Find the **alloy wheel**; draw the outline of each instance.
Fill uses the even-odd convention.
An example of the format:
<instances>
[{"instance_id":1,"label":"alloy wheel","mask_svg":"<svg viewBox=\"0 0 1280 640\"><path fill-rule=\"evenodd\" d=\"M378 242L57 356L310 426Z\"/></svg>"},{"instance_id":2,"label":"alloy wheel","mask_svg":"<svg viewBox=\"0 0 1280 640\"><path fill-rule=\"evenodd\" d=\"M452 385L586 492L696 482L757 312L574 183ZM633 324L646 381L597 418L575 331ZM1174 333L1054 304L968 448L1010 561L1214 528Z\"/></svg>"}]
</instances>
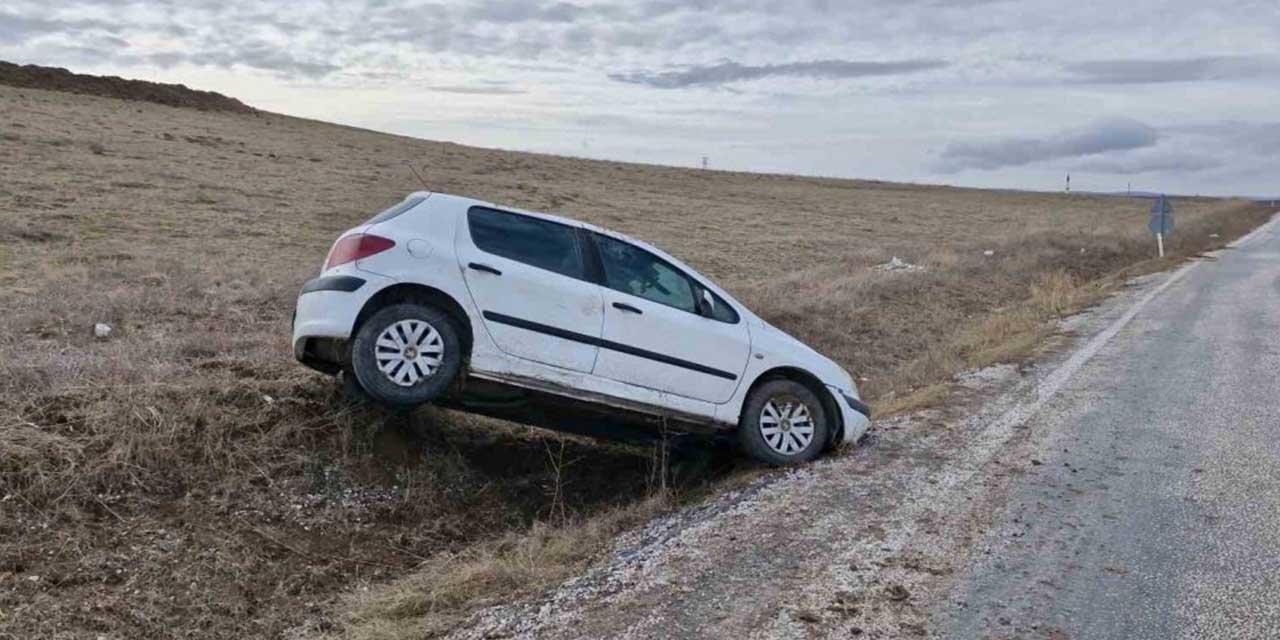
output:
<instances>
[{"instance_id":1,"label":"alloy wheel","mask_svg":"<svg viewBox=\"0 0 1280 640\"><path fill-rule=\"evenodd\" d=\"M403 387L411 387L420 380L434 375L441 365L444 349L443 341L438 331L429 322L413 319L406 319L391 324L376 339L375 356L378 368L391 382Z\"/></svg>"},{"instance_id":2,"label":"alloy wheel","mask_svg":"<svg viewBox=\"0 0 1280 640\"><path fill-rule=\"evenodd\" d=\"M766 444L775 451L788 456L795 455L805 450L813 440L815 429L810 408L802 401L794 396L780 395L769 399L761 410L759 428Z\"/></svg>"}]
</instances>

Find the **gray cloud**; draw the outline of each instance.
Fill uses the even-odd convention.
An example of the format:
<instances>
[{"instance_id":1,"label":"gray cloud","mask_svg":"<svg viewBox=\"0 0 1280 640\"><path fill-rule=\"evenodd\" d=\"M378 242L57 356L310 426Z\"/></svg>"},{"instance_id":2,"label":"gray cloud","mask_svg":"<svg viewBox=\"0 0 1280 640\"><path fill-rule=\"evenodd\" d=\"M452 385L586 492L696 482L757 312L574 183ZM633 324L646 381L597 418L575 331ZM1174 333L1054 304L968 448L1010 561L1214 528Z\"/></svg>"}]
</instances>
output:
<instances>
[{"instance_id":1,"label":"gray cloud","mask_svg":"<svg viewBox=\"0 0 1280 640\"><path fill-rule=\"evenodd\" d=\"M1106 84L1141 84L1219 80L1241 78L1251 78L1266 75L1280 74L1280 61L1264 57L1240 56L1204 56L1175 59L1123 59L1099 60L1066 64L1064 69L1075 76L1076 82Z\"/></svg>"},{"instance_id":2,"label":"gray cloud","mask_svg":"<svg viewBox=\"0 0 1280 640\"><path fill-rule=\"evenodd\" d=\"M483 95L514 95L528 93L525 90L511 87L497 86L441 85L431 85L427 87L430 91L460 94Z\"/></svg>"},{"instance_id":3,"label":"gray cloud","mask_svg":"<svg viewBox=\"0 0 1280 640\"><path fill-rule=\"evenodd\" d=\"M321 77L338 70L340 66L328 62L299 58L278 47L267 45L260 45L225 51L219 56L219 61L225 66L230 66L238 63L246 66L298 76L313 78Z\"/></svg>"},{"instance_id":4,"label":"gray cloud","mask_svg":"<svg viewBox=\"0 0 1280 640\"><path fill-rule=\"evenodd\" d=\"M41 44L35 50L59 53L78 63L111 62L127 66L149 66L169 68L182 64L228 68L238 65L273 72L281 76L315 79L329 74L341 68L321 55L294 54L294 48L263 41L242 34L249 32L251 27L270 22L247 16L233 28L202 32L176 24L146 24L98 19L64 19L0 12L0 44L25 44L37 39ZM155 34L184 40L175 48L140 50L131 47L130 39L134 35L148 36ZM191 19L197 25L201 20ZM44 60L31 60L40 64Z\"/></svg>"},{"instance_id":5,"label":"gray cloud","mask_svg":"<svg viewBox=\"0 0 1280 640\"><path fill-rule=\"evenodd\" d=\"M1168 153L1164 154L1150 153L1141 156L1112 159L1102 158L1079 163L1074 166L1074 171L1118 175L1130 175L1150 173L1194 173L1224 166L1224 162L1220 159L1204 155L1188 153Z\"/></svg>"},{"instance_id":6,"label":"gray cloud","mask_svg":"<svg viewBox=\"0 0 1280 640\"><path fill-rule=\"evenodd\" d=\"M1097 121L1083 128L1064 131L1042 138L1009 138L980 142L952 143L943 150L935 167L942 173L952 173L969 169L989 170L1030 164L1048 160L1094 155L1114 151L1130 150L1154 146L1161 136L1154 128L1132 119L1116 118Z\"/></svg>"},{"instance_id":7,"label":"gray cloud","mask_svg":"<svg viewBox=\"0 0 1280 640\"><path fill-rule=\"evenodd\" d=\"M1228 120L1214 122L1186 124L1169 128L1173 132L1208 139L1207 143L1219 147L1275 158L1280 147L1280 122L1259 122Z\"/></svg>"},{"instance_id":8,"label":"gray cloud","mask_svg":"<svg viewBox=\"0 0 1280 640\"><path fill-rule=\"evenodd\" d=\"M931 59L918 59L897 61L872 61L826 60L752 66L730 61L712 65L694 66L678 71L643 71L610 74L610 78L618 81L666 89L700 86L712 86L771 77L796 77L842 79L915 73L947 67L947 62Z\"/></svg>"},{"instance_id":9,"label":"gray cloud","mask_svg":"<svg viewBox=\"0 0 1280 640\"><path fill-rule=\"evenodd\" d=\"M20 43L43 35L69 32L79 32L91 30L114 30L115 26L104 21L83 19L75 20L62 20L16 14L0 10L0 43Z\"/></svg>"},{"instance_id":10,"label":"gray cloud","mask_svg":"<svg viewBox=\"0 0 1280 640\"><path fill-rule=\"evenodd\" d=\"M1280 168L1280 128L1272 107L1280 97L1280 12L1264 0L1135 0L1098 11L1101 1L1065 4L1054 0L351 0L0 0L0 59L208 86L260 104L315 118L359 117L358 124L482 145L577 153L584 135L607 157L686 164L706 155L726 168L917 180L935 179L936 171L1010 167L1001 171L963 173L955 181L973 186L1054 188L1064 169L1146 173L1202 191L1269 191ZM1007 138L1028 122L1085 123L1108 112L1160 123L1159 139L1141 124ZM431 115L454 129L426 128L422 110L408 104L430 104ZM715 87L715 92L657 91L653 88ZM492 96L490 100L440 100L450 94ZM369 99L371 90L395 91L396 100ZM471 126L494 118L513 124L510 128ZM846 142L837 150L826 144L835 134ZM333 100L315 100L315 91L332 91ZM956 131L988 131L969 140ZM1205 171L1216 156L1225 166Z\"/></svg>"},{"instance_id":11,"label":"gray cloud","mask_svg":"<svg viewBox=\"0 0 1280 640\"><path fill-rule=\"evenodd\" d=\"M562 23L572 22L592 12L584 7L566 2L541 3L528 0L487 0L468 9L466 15L469 19L497 23L543 22Z\"/></svg>"},{"instance_id":12,"label":"gray cloud","mask_svg":"<svg viewBox=\"0 0 1280 640\"><path fill-rule=\"evenodd\" d=\"M180 51L164 51L142 54L136 54L105 51L99 53L102 59L113 57L117 61L126 64L148 64L163 68L169 68L182 64L204 65L222 68L231 68L238 65L276 73L286 76L314 79L323 77L340 69L337 65L324 62L299 58L281 48L260 44L246 44L239 47L220 50L209 50L199 53Z\"/></svg>"}]
</instances>

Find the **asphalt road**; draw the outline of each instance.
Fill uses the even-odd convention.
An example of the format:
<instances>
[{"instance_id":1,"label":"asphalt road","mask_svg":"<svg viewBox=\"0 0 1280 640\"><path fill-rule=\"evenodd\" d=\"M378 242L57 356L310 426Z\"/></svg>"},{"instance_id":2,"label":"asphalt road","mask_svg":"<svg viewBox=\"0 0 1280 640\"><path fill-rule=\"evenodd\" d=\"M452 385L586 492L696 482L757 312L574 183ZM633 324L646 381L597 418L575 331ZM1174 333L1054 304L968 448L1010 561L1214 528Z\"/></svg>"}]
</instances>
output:
<instances>
[{"instance_id":1,"label":"asphalt road","mask_svg":"<svg viewBox=\"0 0 1280 640\"><path fill-rule=\"evenodd\" d=\"M651 522L618 538L609 557L547 595L496 605L478 613L449 636L454 639L525 638L753 638L1021 638L1053 640L1175 638L1280 638L1280 224L1278 220L1214 257L1135 281L1127 290L1067 322L1049 354L1026 366L999 366L960 378L962 399L954 404L877 422L868 440L850 452L790 471L766 474L740 489Z\"/></svg>"},{"instance_id":2,"label":"asphalt road","mask_svg":"<svg viewBox=\"0 0 1280 640\"><path fill-rule=\"evenodd\" d=\"M931 633L942 638L1026 637L1147 639L1196 638L1280 638L1280 228L1273 223L1238 246L1181 272L1148 299L1057 391L1053 398L1027 421L1027 429L1045 436L1024 454L1031 461L1022 480L1011 484L1004 505L931 618Z\"/></svg>"}]
</instances>

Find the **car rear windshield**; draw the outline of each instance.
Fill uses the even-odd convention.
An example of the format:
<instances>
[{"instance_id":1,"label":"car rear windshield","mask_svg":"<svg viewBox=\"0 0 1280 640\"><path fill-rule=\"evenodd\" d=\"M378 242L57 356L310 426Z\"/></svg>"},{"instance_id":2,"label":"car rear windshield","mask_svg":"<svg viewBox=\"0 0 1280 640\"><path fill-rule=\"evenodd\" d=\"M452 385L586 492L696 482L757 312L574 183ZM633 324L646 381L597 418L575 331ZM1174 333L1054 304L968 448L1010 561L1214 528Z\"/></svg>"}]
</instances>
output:
<instances>
[{"instance_id":1,"label":"car rear windshield","mask_svg":"<svg viewBox=\"0 0 1280 640\"><path fill-rule=\"evenodd\" d=\"M411 209L425 200L426 196L416 196L407 199L385 210L366 222L366 224L372 225L390 220Z\"/></svg>"}]
</instances>

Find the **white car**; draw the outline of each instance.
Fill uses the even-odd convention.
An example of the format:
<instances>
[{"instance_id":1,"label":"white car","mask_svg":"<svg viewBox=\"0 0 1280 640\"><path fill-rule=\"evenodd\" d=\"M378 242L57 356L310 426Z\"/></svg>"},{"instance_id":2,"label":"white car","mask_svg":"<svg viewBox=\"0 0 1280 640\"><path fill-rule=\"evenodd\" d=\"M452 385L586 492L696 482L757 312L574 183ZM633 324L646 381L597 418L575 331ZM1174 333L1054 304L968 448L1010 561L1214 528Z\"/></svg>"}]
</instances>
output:
<instances>
[{"instance_id":1,"label":"white car","mask_svg":"<svg viewBox=\"0 0 1280 640\"><path fill-rule=\"evenodd\" d=\"M651 432L735 434L744 452L771 465L808 461L837 444L857 441L868 430L870 413L849 374L831 360L762 320L708 279L658 249L625 236L581 222L439 193L417 192L336 240L318 277L306 283L298 299L293 329L295 358L316 370L345 376L382 404L408 408L428 402L548 428L598 435L646 429Z\"/></svg>"}]
</instances>

